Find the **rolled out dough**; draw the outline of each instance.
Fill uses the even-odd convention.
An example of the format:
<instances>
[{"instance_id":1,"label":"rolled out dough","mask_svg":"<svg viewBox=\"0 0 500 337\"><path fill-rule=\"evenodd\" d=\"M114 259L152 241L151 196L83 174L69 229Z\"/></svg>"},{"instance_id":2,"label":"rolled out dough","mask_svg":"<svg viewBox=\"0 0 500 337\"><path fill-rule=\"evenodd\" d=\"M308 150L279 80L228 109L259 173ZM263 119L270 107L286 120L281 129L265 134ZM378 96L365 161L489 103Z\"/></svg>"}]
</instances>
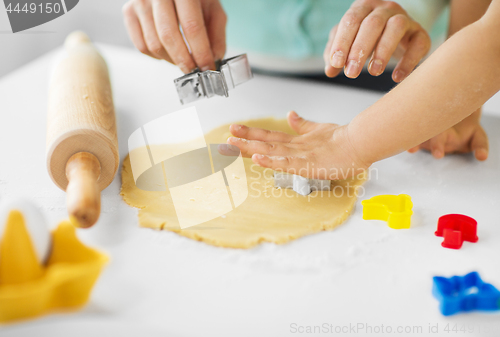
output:
<instances>
[{"instance_id":1,"label":"rolled out dough","mask_svg":"<svg viewBox=\"0 0 500 337\"><path fill-rule=\"evenodd\" d=\"M139 209L138 219L141 226L161 230L169 230L189 238L217 246L236 248L249 248L265 241L280 244L320 231L333 229L347 219L355 205L358 189L366 179L366 174L352 179L332 182L331 191L314 191L307 196L302 196L291 190L274 188L273 171L257 166L248 158L244 158L245 167L249 189L248 197L242 204L225 215L195 226L181 230L179 225L169 191L145 191L137 188L134 182L128 155L123 162L121 195L126 203ZM286 121L269 118L240 122L248 126L293 133ZM205 136L207 144L224 143L230 135L229 124L214 129Z\"/></svg>"}]
</instances>

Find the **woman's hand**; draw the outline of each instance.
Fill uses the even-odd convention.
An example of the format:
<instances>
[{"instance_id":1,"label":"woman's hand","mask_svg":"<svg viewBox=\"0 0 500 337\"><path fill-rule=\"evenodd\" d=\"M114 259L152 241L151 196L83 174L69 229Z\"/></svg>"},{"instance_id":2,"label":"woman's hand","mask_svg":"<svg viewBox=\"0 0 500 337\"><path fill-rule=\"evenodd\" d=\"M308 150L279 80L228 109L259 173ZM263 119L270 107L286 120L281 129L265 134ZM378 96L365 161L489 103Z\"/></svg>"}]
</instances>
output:
<instances>
[{"instance_id":1,"label":"woman's hand","mask_svg":"<svg viewBox=\"0 0 500 337\"><path fill-rule=\"evenodd\" d=\"M420 24L413 20L400 5L392 1L374 0L357 0L346 13L339 24L332 29L324 54L325 64L325 72L328 77L336 77L345 66L345 75L350 78L357 78L365 65L367 58L371 57L368 67L369 73L374 76L378 76L383 73L391 57L397 49L401 49L403 55L393 72L392 77L395 82L400 82L411 73L421 60L429 51L431 44L430 37Z\"/></svg>"},{"instance_id":2,"label":"woman's hand","mask_svg":"<svg viewBox=\"0 0 500 337\"><path fill-rule=\"evenodd\" d=\"M436 159L444 158L445 154L458 153L465 153L474 152L475 158L480 161L485 161L488 157L489 146L488 143L488 138L486 133L480 124L480 111L478 111L473 114L454 126L420 145L407 151L411 153L414 153L421 149L429 150Z\"/></svg>"},{"instance_id":3,"label":"woman's hand","mask_svg":"<svg viewBox=\"0 0 500 337\"><path fill-rule=\"evenodd\" d=\"M223 58L226 47L225 35L226 15L218 0L129 0L123 7L123 15L128 32L135 47L143 53L152 57L165 60L176 65L186 74L196 68L203 70L215 69L215 61ZM187 42L185 42L179 27L181 27Z\"/></svg>"},{"instance_id":4,"label":"woman's hand","mask_svg":"<svg viewBox=\"0 0 500 337\"><path fill-rule=\"evenodd\" d=\"M285 171L292 174L296 174L310 178L336 180L354 177L367 169L372 164L363 162L357 155L350 143L346 126L324 123L315 123L299 117L295 112L291 111L288 115L288 122L291 127L299 135L291 135L286 133L255 128L239 125L230 125L230 132L236 137L230 137L227 142L239 148L243 156L252 158L253 162L263 167Z\"/></svg>"}]
</instances>

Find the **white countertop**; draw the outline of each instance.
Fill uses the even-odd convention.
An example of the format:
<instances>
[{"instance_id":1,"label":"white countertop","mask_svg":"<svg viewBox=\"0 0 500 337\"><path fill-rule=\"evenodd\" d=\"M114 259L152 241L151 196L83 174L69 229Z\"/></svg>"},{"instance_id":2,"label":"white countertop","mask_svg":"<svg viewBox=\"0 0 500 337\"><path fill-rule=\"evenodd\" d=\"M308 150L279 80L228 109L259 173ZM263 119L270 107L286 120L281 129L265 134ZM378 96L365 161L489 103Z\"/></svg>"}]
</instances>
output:
<instances>
[{"instance_id":1,"label":"white countertop","mask_svg":"<svg viewBox=\"0 0 500 337\"><path fill-rule=\"evenodd\" d=\"M299 327L313 326L345 328L343 334L322 331L324 335L370 335L366 329L356 331L352 328L370 325L374 333L390 326L394 335L438 335L429 333L429 326L438 326L441 335L447 324L474 325L473 333L453 332L449 335L483 336L486 328L495 328L500 335L500 314L475 313L444 317L438 312L438 303L431 294L432 275L462 275L471 271L479 271L484 280L500 287L500 223L498 209L500 205L500 96L487 102L483 123L490 137L490 158L484 163L476 162L472 156L450 156L437 162L428 153L404 154L377 163L378 176L365 184L365 199L380 194L410 194L415 206L410 230L392 230L383 221L362 221L360 199L352 216L335 230L311 235L284 245L264 244L249 250L220 249L170 233L139 228L135 210L124 203L120 196L120 173L102 195L102 216L92 229L78 231L79 237L88 244L108 253L112 260L99 279L88 305L78 312L50 315L34 320L0 328L0 336L117 336L218 336L272 336L309 335L298 331ZM0 201L18 196L30 197L45 213L52 226L66 217L65 196L50 180L45 168L45 137L47 88L49 69L55 54L51 52L0 80ZM214 98L196 103L205 132L218 125L232 121L269 116L284 118L287 111L294 109L307 118L319 121L345 123L381 96L376 93L305 81L257 76L229 93L229 98ZM135 129L156 118L180 108L172 80L181 72L164 62L156 61L129 49L99 45L110 67L117 116L121 160L127 155L127 139ZM478 220L478 243L464 243L459 251L441 248L442 238L434 236L438 217L450 213L464 213ZM396 334L398 326L415 332Z\"/></svg>"}]
</instances>

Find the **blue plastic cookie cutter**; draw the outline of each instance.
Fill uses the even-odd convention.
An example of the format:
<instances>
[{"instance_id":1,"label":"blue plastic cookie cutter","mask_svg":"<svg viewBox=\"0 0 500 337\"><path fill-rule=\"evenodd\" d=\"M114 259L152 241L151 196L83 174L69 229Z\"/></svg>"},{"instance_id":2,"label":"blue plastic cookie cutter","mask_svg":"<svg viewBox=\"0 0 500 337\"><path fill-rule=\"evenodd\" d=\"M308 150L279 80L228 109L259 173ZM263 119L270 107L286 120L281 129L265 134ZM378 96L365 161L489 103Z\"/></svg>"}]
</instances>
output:
<instances>
[{"instance_id":1,"label":"blue plastic cookie cutter","mask_svg":"<svg viewBox=\"0 0 500 337\"><path fill-rule=\"evenodd\" d=\"M467 312L476 310L485 311L493 311L500 310L500 291L492 285L483 281L477 272L472 272L462 276L454 276L449 278L443 277L433 277L433 295L440 303L439 307L442 314L446 316L452 315L461 312Z\"/></svg>"}]
</instances>

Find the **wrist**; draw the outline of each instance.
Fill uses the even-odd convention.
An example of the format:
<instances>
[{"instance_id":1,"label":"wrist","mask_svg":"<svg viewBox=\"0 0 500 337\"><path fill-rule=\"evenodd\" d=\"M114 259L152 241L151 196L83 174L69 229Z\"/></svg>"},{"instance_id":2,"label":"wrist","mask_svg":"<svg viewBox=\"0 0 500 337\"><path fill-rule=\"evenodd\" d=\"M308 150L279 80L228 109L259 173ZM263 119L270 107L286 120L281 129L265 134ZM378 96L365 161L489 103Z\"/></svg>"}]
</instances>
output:
<instances>
[{"instance_id":1,"label":"wrist","mask_svg":"<svg viewBox=\"0 0 500 337\"><path fill-rule=\"evenodd\" d=\"M452 127L459 129L463 128L467 128L474 125L480 124L481 114L482 110L480 108L462 120Z\"/></svg>"},{"instance_id":2,"label":"wrist","mask_svg":"<svg viewBox=\"0 0 500 337\"><path fill-rule=\"evenodd\" d=\"M345 154L347 156L347 160L350 160L355 167L363 170L367 170L373 163L368 157L364 155L353 141L352 135L350 133L349 124L343 126L339 127L338 138L338 144Z\"/></svg>"},{"instance_id":3,"label":"wrist","mask_svg":"<svg viewBox=\"0 0 500 337\"><path fill-rule=\"evenodd\" d=\"M482 107L481 107L475 111L464 120L471 120L475 122L479 122L481 117L482 111Z\"/></svg>"}]
</instances>

